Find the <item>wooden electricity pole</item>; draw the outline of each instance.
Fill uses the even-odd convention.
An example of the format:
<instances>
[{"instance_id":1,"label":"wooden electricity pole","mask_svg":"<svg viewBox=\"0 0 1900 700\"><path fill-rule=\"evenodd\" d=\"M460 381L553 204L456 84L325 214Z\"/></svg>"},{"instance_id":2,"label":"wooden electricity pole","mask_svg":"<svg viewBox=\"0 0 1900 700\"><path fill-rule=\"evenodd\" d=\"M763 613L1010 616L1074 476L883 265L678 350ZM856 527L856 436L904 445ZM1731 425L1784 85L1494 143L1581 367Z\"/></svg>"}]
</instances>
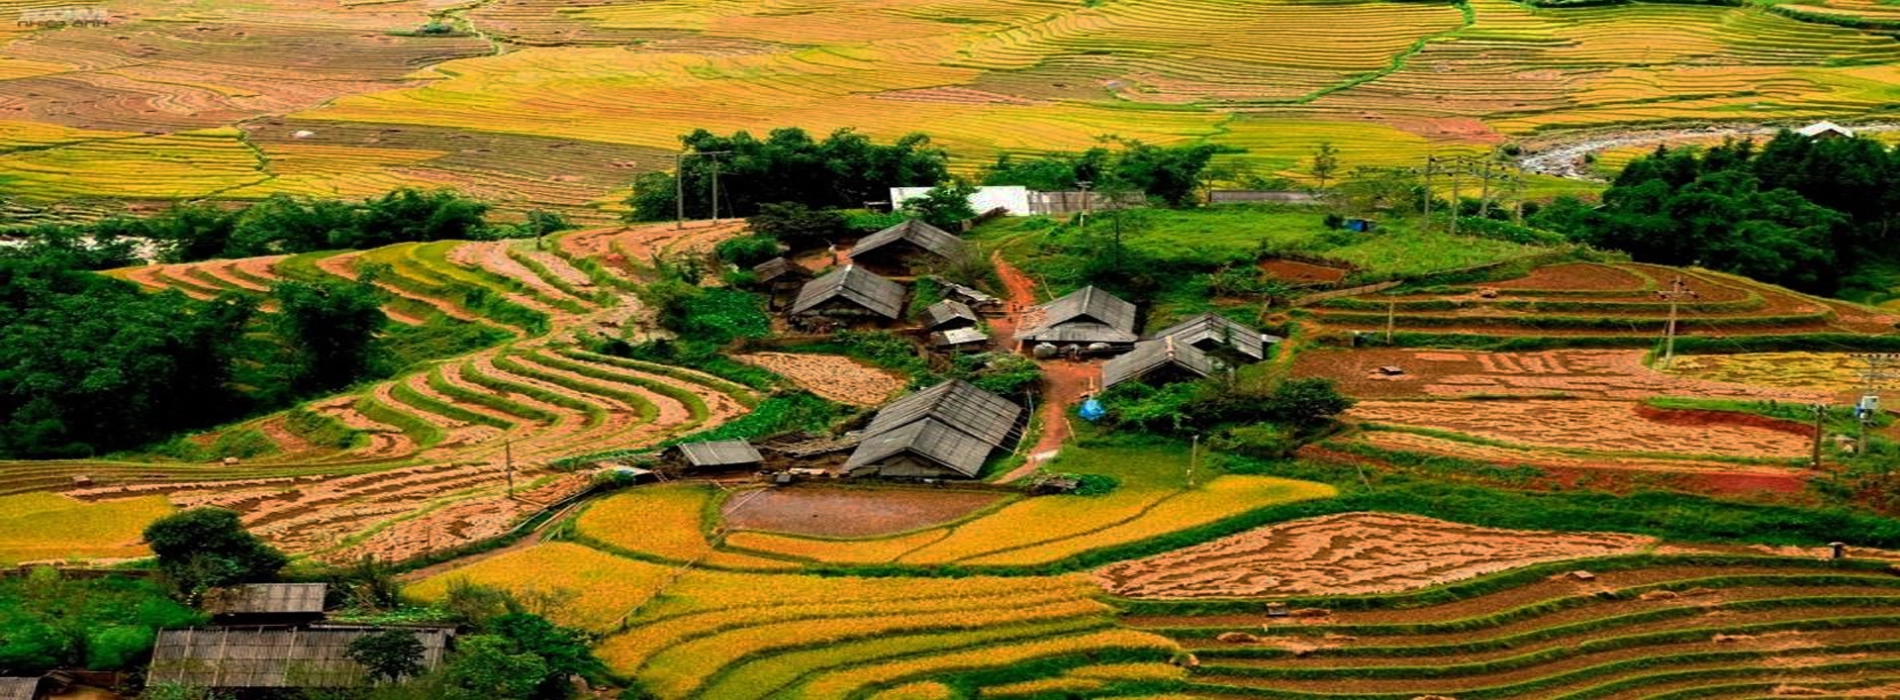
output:
<instances>
[{"instance_id":1,"label":"wooden electricity pole","mask_svg":"<svg viewBox=\"0 0 1900 700\"><path fill-rule=\"evenodd\" d=\"M1395 326L1396 306L1396 301L1388 301L1388 313L1386 321L1385 337L1385 341L1388 346L1392 344Z\"/></svg>"},{"instance_id":2,"label":"wooden electricity pole","mask_svg":"<svg viewBox=\"0 0 1900 700\"><path fill-rule=\"evenodd\" d=\"M504 440L505 468L505 473L507 484L507 489L508 497L512 499L515 491L514 482L514 476L515 470L512 459L512 440Z\"/></svg>"},{"instance_id":3,"label":"wooden electricity pole","mask_svg":"<svg viewBox=\"0 0 1900 700\"><path fill-rule=\"evenodd\" d=\"M686 174L683 165L686 157L710 156L715 158L713 183L714 189L714 219L717 220L717 156L729 151L705 151L703 152L683 152L675 154L676 164L675 170L676 190L676 229L683 229L683 223L685 215L684 194L684 180Z\"/></svg>"},{"instance_id":4,"label":"wooden electricity pole","mask_svg":"<svg viewBox=\"0 0 1900 700\"><path fill-rule=\"evenodd\" d=\"M1458 231L1458 221L1461 211L1461 203L1459 197L1459 188L1461 171L1464 164L1458 160L1454 160L1450 171L1451 177L1451 188L1449 220L1449 233L1455 236Z\"/></svg>"},{"instance_id":5,"label":"wooden electricity pole","mask_svg":"<svg viewBox=\"0 0 1900 700\"><path fill-rule=\"evenodd\" d=\"M1490 198L1493 162L1487 159L1483 163L1479 218L1483 219L1488 217L1490 209Z\"/></svg>"},{"instance_id":6,"label":"wooden electricity pole","mask_svg":"<svg viewBox=\"0 0 1900 700\"><path fill-rule=\"evenodd\" d=\"M1428 155L1427 161L1424 173L1424 191L1423 215L1425 227L1428 231L1431 225L1430 219L1433 199L1435 198L1435 192L1432 187L1433 175L1436 169L1437 159L1436 155Z\"/></svg>"},{"instance_id":7,"label":"wooden electricity pole","mask_svg":"<svg viewBox=\"0 0 1900 700\"><path fill-rule=\"evenodd\" d=\"M1814 422L1814 428L1815 432L1813 441L1811 462L1814 469L1819 470L1822 466L1822 455L1824 428L1824 419L1827 406L1822 403L1816 403L1811 405L1815 417Z\"/></svg>"},{"instance_id":8,"label":"wooden electricity pole","mask_svg":"<svg viewBox=\"0 0 1900 700\"><path fill-rule=\"evenodd\" d=\"M1677 331L1678 308L1680 300L1685 297L1692 295L1692 291L1686 289L1682 277L1678 275L1671 282L1672 287L1670 291L1660 293L1669 301L1669 314L1665 334L1665 350L1661 365L1664 369L1669 367L1673 360L1674 343Z\"/></svg>"}]
</instances>

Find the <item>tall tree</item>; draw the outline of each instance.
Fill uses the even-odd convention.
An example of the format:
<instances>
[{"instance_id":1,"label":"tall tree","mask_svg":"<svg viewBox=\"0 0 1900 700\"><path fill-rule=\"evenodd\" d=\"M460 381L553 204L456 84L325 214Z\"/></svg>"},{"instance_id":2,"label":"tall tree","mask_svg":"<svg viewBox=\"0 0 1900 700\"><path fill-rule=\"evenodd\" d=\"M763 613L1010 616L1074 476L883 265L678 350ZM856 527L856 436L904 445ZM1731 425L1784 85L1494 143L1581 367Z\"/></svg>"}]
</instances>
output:
<instances>
[{"instance_id":1,"label":"tall tree","mask_svg":"<svg viewBox=\"0 0 1900 700\"><path fill-rule=\"evenodd\" d=\"M906 135L889 144L879 144L853 130L841 129L819 141L800 128L773 129L763 140L743 131L724 137L702 129L681 138L686 154L678 173L648 173L635 179L628 220L653 221L675 218L675 193L683 198L687 218L711 218L715 173L719 189L719 215L753 216L767 203L795 202L816 208L858 208L867 202L888 200L889 187L933 186L948 179L947 154L922 134Z\"/></svg>"},{"instance_id":2,"label":"tall tree","mask_svg":"<svg viewBox=\"0 0 1900 700\"><path fill-rule=\"evenodd\" d=\"M382 351L377 337L388 321L373 285L374 272L367 272L355 282L283 282L274 287L273 294L280 304L280 312L275 318L280 334L300 358L295 384L308 390L329 390L344 387L372 373Z\"/></svg>"},{"instance_id":3,"label":"tall tree","mask_svg":"<svg viewBox=\"0 0 1900 700\"><path fill-rule=\"evenodd\" d=\"M1328 182L1337 170L1339 164L1337 150L1330 141L1322 141L1314 151L1310 165L1309 170L1318 182L1318 189L1324 190Z\"/></svg>"},{"instance_id":4,"label":"tall tree","mask_svg":"<svg viewBox=\"0 0 1900 700\"><path fill-rule=\"evenodd\" d=\"M156 556L160 567L181 591L194 597L202 595L208 588L274 580L279 570L288 563L288 558L246 531L235 512L218 508L196 508L165 517L147 526L142 534Z\"/></svg>"}]
</instances>

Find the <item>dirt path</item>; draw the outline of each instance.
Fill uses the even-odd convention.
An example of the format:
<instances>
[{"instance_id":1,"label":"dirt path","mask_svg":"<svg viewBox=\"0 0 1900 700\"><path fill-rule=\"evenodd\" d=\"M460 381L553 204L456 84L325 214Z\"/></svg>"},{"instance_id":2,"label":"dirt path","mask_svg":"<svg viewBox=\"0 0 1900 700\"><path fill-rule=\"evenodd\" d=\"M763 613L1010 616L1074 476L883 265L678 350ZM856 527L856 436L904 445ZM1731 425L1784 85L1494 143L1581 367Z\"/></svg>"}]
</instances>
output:
<instances>
[{"instance_id":1,"label":"dirt path","mask_svg":"<svg viewBox=\"0 0 1900 700\"><path fill-rule=\"evenodd\" d=\"M1067 410L1090 392L1100 374L1100 362L1077 362L1057 359L1037 361L1042 373L1041 437L1029 450L1029 456L1023 465L998 479L999 483L1013 482L1033 476L1042 465L1057 455L1062 445L1073 433ZM1028 276L997 253L991 257L1004 287L1009 310L1005 317L992 320L991 325L998 342L1007 350L1015 347L1013 336L1025 313L1039 302L1034 283Z\"/></svg>"}]
</instances>

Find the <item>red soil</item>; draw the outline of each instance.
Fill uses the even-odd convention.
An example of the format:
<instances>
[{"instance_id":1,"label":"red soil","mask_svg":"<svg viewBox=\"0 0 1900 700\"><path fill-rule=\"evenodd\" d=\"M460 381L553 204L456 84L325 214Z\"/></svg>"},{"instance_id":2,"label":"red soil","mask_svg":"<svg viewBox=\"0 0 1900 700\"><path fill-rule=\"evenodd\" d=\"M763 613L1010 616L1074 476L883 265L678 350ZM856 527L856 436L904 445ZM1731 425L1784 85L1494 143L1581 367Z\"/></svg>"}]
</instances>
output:
<instances>
[{"instance_id":1,"label":"red soil","mask_svg":"<svg viewBox=\"0 0 1900 700\"><path fill-rule=\"evenodd\" d=\"M748 498L728 501L724 513L728 525L734 529L770 531L826 537L872 537L907 532L952 522L999 501L1004 495L994 492L912 489L862 489L810 485L766 490Z\"/></svg>"},{"instance_id":2,"label":"red soil","mask_svg":"<svg viewBox=\"0 0 1900 700\"><path fill-rule=\"evenodd\" d=\"M1068 417L1068 409L1094 391L1100 376L1101 363L1053 359L1037 361L1043 375L1041 383L1040 438L1030 449L1025 464L997 480L1003 483L1012 482L1032 476L1044 462L1054 458L1063 444L1074 432ZM991 326L998 341L1014 347L1013 335L1016 329L1025 322L1023 317L1038 300L1033 280L997 253L992 259L1005 289L1009 311L1006 317L992 321Z\"/></svg>"},{"instance_id":3,"label":"red soil","mask_svg":"<svg viewBox=\"0 0 1900 700\"><path fill-rule=\"evenodd\" d=\"M1622 291L1636 294L1642 291L1647 280L1642 276L1621 268L1592 263L1568 263L1537 268L1524 277L1483 285L1505 290L1568 291Z\"/></svg>"},{"instance_id":4,"label":"red soil","mask_svg":"<svg viewBox=\"0 0 1900 700\"><path fill-rule=\"evenodd\" d=\"M1324 266L1284 259L1269 259L1259 263L1258 267L1268 278L1293 284L1336 283L1347 277L1348 271L1341 268Z\"/></svg>"}]
</instances>

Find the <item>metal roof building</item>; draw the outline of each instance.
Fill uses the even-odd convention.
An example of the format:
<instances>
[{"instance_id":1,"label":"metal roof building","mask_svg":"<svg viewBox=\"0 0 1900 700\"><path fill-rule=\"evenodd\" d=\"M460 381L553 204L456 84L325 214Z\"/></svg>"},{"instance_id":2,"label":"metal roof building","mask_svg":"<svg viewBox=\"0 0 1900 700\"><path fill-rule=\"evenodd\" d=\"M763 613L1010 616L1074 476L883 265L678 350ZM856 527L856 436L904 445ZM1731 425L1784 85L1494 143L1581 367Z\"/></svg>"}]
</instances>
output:
<instances>
[{"instance_id":1,"label":"metal roof building","mask_svg":"<svg viewBox=\"0 0 1900 700\"><path fill-rule=\"evenodd\" d=\"M323 614L327 588L327 583L271 583L267 584L250 584L214 590L205 595L205 612L221 616L248 615L276 615Z\"/></svg>"},{"instance_id":2,"label":"metal roof building","mask_svg":"<svg viewBox=\"0 0 1900 700\"><path fill-rule=\"evenodd\" d=\"M1205 313L1180 322L1154 334L1153 339L1169 338L1206 352L1212 352L1224 347L1245 358L1255 361L1265 360L1267 346L1279 342L1280 338L1265 335L1258 331L1219 314Z\"/></svg>"},{"instance_id":3,"label":"metal roof building","mask_svg":"<svg viewBox=\"0 0 1900 700\"><path fill-rule=\"evenodd\" d=\"M791 309L792 314L872 315L888 319L897 319L902 312L906 291L903 285L852 265L848 265L804 284Z\"/></svg>"},{"instance_id":4,"label":"metal roof building","mask_svg":"<svg viewBox=\"0 0 1900 700\"><path fill-rule=\"evenodd\" d=\"M696 468L724 468L755 465L762 463L763 458L759 451L748 442L743 440L726 440L678 444L674 448L688 466Z\"/></svg>"},{"instance_id":5,"label":"metal roof building","mask_svg":"<svg viewBox=\"0 0 1900 700\"><path fill-rule=\"evenodd\" d=\"M854 261L880 262L886 260L897 261L920 255L928 255L948 259L967 251L967 243L958 237L920 220L911 219L902 223L882 230L860 239L851 249L851 256Z\"/></svg>"},{"instance_id":6,"label":"metal roof building","mask_svg":"<svg viewBox=\"0 0 1900 700\"><path fill-rule=\"evenodd\" d=\"M1830 121L1821 121L1796 130L1799 135L1815 138L1839 138L1843 137L1850 138L1856 136L1854 131L1836 124Z\"/></svg>"},{"instance_id":7,"label":"metal roof building","mask_svg":"<svg viewBox=\"0 0 1900 700\"><path fill-rule=\"evenodd\" d=\"M844 468L849 475L916 476L976 476L991 450L1010 445L1023 409L1011 401L955 379L907 396L880 410L863 433L860 444Z\"/></svg>"},{"instance_id":8,"label":"metal roof building","mask_svg":"<svg viewBox=\"0 0 1900 700\"><path fill-rule=\"evenodd\" d=\"M958 301L946 299L930 306L925 310L929 320L928 327L933 330L942 330L973 327L979 323L979 316L968 306Z\"/></svg>"},{"instance_id":9,"label":"metal roof building","mask_svg":"<svg viewBox=\"0 0 1900 700\"><path fill-rule=\"evenodd\" d=\"M1091 286L1039 306L1043 318L1037 327L1019 331L1015 336L1018 340L1055 343L1094 343L1127 344L1138 340L1135 330L1137 309L1134 305L1098 288Z\"/></svg>"},{"instance_id":10,"label":"metal roof building","mask_svg":"<svg viewBox=\"0 0 1900 700\"><path fill-rule=\"evenodd\" d=\"M348 644L356 639L382 631L375 627L290 629L220 628L160 630L147 677L151 683L173 683L213 689L346 687L365 683L366 670L347 655ZM416 628L412 629L423 646L422 665L426 671L441 667L452 632L449 628Z\"/></svg>"},{"instance_id":11,"label":"metal roof building","mask_svg":"<svg viewBox=\"0 0 1900 700\"><path fill-rule=\"evenodd\" d=\"M1219 362L1192 345L1177 342L1172 336L1137 343L1132 351L1111 359L1103 365L1103 388L1110 387L1131 380L1146 380L1167 381L1208 377L1221 368Z\"/></svg>"}]
</instances>

